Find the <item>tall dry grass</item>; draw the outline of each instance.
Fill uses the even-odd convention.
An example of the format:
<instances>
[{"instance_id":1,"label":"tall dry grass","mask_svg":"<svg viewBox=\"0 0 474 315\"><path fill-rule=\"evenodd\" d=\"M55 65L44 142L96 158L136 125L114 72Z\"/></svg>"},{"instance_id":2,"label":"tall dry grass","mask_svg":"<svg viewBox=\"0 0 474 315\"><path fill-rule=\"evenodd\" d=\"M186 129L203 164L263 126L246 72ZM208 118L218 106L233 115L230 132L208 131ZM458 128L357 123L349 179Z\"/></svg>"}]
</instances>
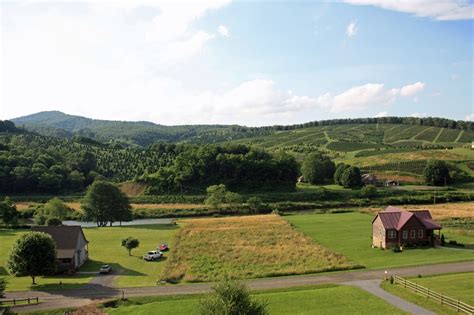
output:
<instances>
[{"instance_id":1,"label":"tall dry grass","mask_svg":"<svg viewBox=\"0 0 474 315\"><path fill-rule=\"evenodd\" d=\"M183 280L188 282L207 281L215 281L225 277L237 279L311 273L330 270L347 269L355 267L344 257L334 253L316 243L301 232L294 229L284 220L277 215L258 215L252 216L187 220L185 225L177 234L174 247L163 272L162 279L175 282Z\"/></svg>"},{"instance_id":2,"label":"tall dry grass","mask_svg":"<svg viewBox=\"0 0 474 315\"><path fill-rule=\"evenodd\" d=\"M397 207L408 210L430 210L432 217L436 220L443 220L451 218L474 218L474 202L463 202L461 203L453 203L435 204L415 205L407 205L397 206ZM373 208L368 208L363 212L376 213L383 210L383 208L379 208L371 207Z\"/></svg>"}]
</instances>

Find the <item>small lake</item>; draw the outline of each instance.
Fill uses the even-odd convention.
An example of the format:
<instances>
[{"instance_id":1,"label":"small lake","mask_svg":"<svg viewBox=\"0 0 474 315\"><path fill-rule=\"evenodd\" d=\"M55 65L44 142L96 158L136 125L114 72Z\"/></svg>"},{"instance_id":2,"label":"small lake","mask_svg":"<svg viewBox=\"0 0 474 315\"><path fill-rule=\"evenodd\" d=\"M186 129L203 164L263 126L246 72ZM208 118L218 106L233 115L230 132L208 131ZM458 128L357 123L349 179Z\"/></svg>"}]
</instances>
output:
<instances>
[{"instance_id":1,"label":"small lake","mask_svg":"<svg viewBox=\"0 0 474 315\"><path fill-rule=\"evenodd\" d=\"M128 222L122 222L122 226L144 225L163 224L171 224L173 220L174 219L168 218L160 218L158 219L139 219ZM82 227L97 227L97 226L96 222L86 222L80 221L66 220L61 223L64 225L79 225ZM112 226L118 226L121 224L118 222L114 222Z\"/></svg>"}]
</instances>

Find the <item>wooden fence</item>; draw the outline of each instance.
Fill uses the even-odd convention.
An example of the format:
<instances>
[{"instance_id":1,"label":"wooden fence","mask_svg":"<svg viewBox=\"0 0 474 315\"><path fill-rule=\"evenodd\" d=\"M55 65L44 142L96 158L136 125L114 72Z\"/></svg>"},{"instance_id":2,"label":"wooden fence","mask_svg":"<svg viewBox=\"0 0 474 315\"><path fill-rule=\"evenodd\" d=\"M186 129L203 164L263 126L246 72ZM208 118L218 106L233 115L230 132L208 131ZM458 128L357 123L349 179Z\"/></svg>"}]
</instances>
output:
<instances>
[{"instance_id":1,"label":"wooden fence","mask_svg":"<svg viewBox=\"0 0 474 315\"><path fill-rule=\"evenodd\" d=\"M10 306L23 305L27 303L27 304L32 304L32 303L36 304L39 303L39 298L37 297L33 298L16 299L4 300L0 300L0 306L8 306L5 304L8 304ZM26 303L22 303L22 302L26 302Z\"/></svg>"},{"instance_id":2,"label":"wooden fence","mask_svg":"<svg viewBox=\"0 0 474 315\"><path fill-rule=\"evenodd\" d=\"M430 299L440 302L441 305L445 305L449 306L453 308L458 312L464 312L468 314L474 314L474 307L457 299L452 298L434 291L428 288L422 286L416 283L410 281L398 276L394 276L394 283L402 285L402 286L411 290Z\"/></svg>"}]
</instances>

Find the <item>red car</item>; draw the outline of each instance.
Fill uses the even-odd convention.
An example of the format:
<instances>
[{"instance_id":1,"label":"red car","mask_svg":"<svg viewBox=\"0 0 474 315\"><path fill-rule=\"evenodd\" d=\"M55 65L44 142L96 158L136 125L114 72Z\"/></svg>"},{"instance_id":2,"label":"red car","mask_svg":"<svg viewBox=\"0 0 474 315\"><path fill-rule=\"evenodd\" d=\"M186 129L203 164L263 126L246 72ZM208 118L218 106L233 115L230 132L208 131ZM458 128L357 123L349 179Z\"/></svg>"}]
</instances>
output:
<instances>
[{"instance_id":1,"label":"red car","mask_svg":"<svg viewBox=\"0 0 474 315\"><path fill-rule=\"evenodd\" d=\"M164 243L160 245L159 248L160 251L168 251L169 249L168 245Z\"/></svg>"}]
</instances>

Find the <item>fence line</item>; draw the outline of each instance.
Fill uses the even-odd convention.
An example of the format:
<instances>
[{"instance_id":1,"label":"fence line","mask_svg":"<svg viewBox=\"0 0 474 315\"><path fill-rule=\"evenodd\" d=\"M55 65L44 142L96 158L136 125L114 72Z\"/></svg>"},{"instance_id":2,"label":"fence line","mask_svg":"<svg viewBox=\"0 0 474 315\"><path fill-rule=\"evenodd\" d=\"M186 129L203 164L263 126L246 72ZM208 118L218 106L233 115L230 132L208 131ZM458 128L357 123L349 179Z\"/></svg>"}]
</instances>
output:
<instances>
[{"instance_id":1,"label":"fence line","mask_svg":"<svg viewBox=\"0 0 474 315\"><path fill-rule=\"evenodd\" d=\"M31 304L33 303L38 304L39 302L39 298L37 297L33 298L16 299L4 300L0 300L0 306L3 305L5 305L7 303L11 303L11 305L15 306L19 303L23 302L27 302L27 304Z\"/></svg>"},{"instance_id":2,"label":"fence line","mask_svg":"<svg viewBox=\"0 0 474 315\"><path fill-rule=\"evenodd\" d=\"M457 312L461 311L470 314L474 314L474 307L457 299L455 299L437 292L401 277L394 275L394 284L399 284L413 291L430 299L440 302L441 305L446 305L454 308Z\"/></svg>"}]
</instances>

